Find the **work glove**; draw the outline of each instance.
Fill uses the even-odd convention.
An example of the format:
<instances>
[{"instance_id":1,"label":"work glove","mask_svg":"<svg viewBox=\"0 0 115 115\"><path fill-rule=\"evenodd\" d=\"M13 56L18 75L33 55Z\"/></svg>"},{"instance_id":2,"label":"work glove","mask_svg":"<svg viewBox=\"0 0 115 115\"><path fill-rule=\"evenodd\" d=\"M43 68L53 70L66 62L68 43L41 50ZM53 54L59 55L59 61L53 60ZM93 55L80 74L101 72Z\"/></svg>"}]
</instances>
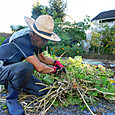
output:
<instances>
[{"instance_id":1,"label":"work glove","mask_svg":"<svg viewBox=\"0 0 115 115\"><path fill-rule=\"evenodd\" d=\"M58 67L60 70L61 71L65 73L66 75L66 71L63 65L58 61L54 61L53 66Z\"/></svg>"},{"instance_id":2,"label":"work glove","mask_svg":"<svg viewBox=\"0 0 115 115\"><path fill-rule=\"evenodd\" d=\"M54 71L50 73L52 73L57 75L61 75L62 72L64 72L57 67L50 67L54 69Z\"/></svg>"}]
</instances>

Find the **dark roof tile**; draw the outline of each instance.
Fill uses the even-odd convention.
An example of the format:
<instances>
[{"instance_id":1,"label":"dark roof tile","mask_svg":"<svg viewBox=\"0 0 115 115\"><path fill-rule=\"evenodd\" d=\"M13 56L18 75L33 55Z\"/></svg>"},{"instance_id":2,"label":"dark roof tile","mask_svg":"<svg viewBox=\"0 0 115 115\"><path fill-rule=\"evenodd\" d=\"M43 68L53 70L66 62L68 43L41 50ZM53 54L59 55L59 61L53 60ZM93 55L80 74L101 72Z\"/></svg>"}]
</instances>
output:
<instances>
[{"instance_id":1,"label":"dark roof tile","mask_svg":"<svg viewBox=\"0 0 115 115\"><path fill-rule=\"evenodd\" d=\"M110 11L105 11L100 13L95 17L90 21L99 20L104 20L115 19L115 10L108 10Z\"/></svg>"}]
</instances>

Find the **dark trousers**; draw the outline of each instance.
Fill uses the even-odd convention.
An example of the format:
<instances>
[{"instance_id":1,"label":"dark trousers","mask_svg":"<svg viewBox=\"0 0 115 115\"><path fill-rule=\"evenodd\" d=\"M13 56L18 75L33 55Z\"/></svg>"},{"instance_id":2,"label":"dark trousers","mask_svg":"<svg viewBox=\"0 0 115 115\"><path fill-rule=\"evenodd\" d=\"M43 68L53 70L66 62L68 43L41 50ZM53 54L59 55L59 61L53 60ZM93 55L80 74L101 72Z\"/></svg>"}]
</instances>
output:
<instances>
[{"instance_id":1,"label":"dark trousers","mask_svg":"<svg viewBox=\"0 0 115 115\"><path fill-rule=\"evenodd\" d=\"M38 91L40 90L44 88L45 88L45 86L36 84L34 83L42 83L39 79L32 75L34 68L32 64L28 62L21 62L13 64L12 64L5 66L0 67L0 85L5 85L5 86L9 85L13 88L17 90L19 90L23 88L23 90L29 93L39 96L47 93L48 90L47 90L40 92Z\"/></svg>"}]
</instances>

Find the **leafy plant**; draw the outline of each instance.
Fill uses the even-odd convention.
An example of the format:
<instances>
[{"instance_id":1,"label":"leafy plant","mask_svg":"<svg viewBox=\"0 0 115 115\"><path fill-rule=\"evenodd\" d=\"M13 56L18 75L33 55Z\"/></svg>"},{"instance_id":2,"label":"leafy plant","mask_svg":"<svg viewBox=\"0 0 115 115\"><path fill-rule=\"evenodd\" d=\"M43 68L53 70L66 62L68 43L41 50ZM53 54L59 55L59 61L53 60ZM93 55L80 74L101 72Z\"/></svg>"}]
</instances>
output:
<instances>
[{"instance_id":1,"label":"leafy plant","mask_svg":"<svg viewBox=\"0 0 115 115\"><path fill-rule=\"evenodd\" d=\"M0 46L2 44L5 39L5 37L1 36L0 39Z\"/></svg>"},{"instance_id":2,"label":"leafy plant","mask_svg":"<svg viewBox=\"0 0 115 115\"><path fill-rule=\"evenodd\" d=\"M99 24L98 24L97 28L101 29L99 30L97 29L96 31L96 29L92 31L92 34L91 47L92 45L91 49L93 49L93 54L94 52L94 48L96 53L98 50L98 53L104 53L115 54L115 46L114 48L115 40L115 26L114 24L111 28L108 23L103 23L105 24L101 23Z\"/></svg>"}]
</instances>

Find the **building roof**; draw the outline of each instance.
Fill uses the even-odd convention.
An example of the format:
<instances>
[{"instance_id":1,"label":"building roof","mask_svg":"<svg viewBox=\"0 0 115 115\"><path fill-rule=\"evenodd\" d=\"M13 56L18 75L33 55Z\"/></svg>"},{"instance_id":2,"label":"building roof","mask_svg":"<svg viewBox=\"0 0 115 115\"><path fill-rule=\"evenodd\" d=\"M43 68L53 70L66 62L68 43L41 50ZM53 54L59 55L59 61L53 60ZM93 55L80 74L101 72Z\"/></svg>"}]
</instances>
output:
<instances>
[{"instance_id":1,"label":"building roof","mask_svg":"<svg viewBox=\"0 0 115 115\"><path fill-rule=\"evenodd\" d=\"M115 10L108 10L110 11L105 11L100 13L95 17L90 21L99 20L110 20L115 19Z\"/></svg>"}]
</instances>

